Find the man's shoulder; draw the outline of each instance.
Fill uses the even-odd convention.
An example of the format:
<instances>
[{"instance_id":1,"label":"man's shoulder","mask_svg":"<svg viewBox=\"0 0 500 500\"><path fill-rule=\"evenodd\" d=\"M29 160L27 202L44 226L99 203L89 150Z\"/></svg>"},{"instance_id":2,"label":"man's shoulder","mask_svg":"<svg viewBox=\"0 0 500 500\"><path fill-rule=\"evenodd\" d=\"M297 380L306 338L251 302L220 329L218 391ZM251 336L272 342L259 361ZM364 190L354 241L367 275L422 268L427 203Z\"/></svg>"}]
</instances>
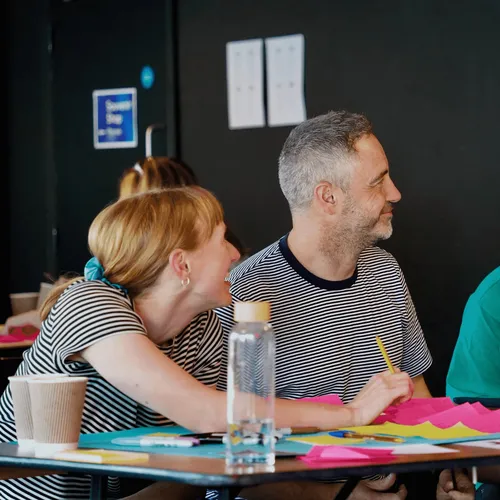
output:
<instances>
[{"instance_id":1,"label":"man's shoulder","mask_svg":"<svg viewBox=\"0 0 500 500\"><path fill-rule=\"evenodd\" d=\"M398 263L394 256L388 251L377 246L371 246L373 247L366 248L360 255L358 263L362 266L375 270L379 269L385 271L389 269L399 271L400 268Z\"/></svg>"},{"instance_id":2,"label":"man's shoulder","mask_svg":"<svg viewBox=\"0 0 500 500\"><path fill-rule=\"evenodd\" d=\"M276 269L276 265L284 259L279 248L279 240L251 256L233 269L230 274L230 280L232 284L254 277L258 277L263 274L265 274L267 269L271 268Z\"/></svg>"}]
</instances>

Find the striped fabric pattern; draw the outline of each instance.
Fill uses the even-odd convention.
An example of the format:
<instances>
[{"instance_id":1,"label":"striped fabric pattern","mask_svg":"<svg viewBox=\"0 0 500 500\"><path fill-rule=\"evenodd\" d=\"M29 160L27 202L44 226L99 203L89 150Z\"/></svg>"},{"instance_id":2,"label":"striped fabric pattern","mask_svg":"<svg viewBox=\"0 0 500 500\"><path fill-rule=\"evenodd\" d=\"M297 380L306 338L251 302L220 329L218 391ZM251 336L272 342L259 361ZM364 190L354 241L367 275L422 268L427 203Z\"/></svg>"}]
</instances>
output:
<instances>
[{"instance_id":1,"label":"striped fabric pattern","mask_svg":"<svg viewBox=\"0 0 500 500\"><path fill-rule=\"evenodd\" d=\"M295 399L337 393L345 403L351 401L372 376L388 369L375 341L375 335L380 335L393 364L415 377L425 372L432 362L414 307L401 270L393 256L378 247L368 248L360 255L354 275L346 280L334 282L318 278L301 265L289 249L285 237L246 260L230 273L232 301L269 301L271 305L271 320L276 340L276 397L286 399ZM226 391L227 365L227 337L233 325L233 305L215 310L224 328L224 345L218 389ZM218 499L216 491L210 491L206 498L210 500ZM364 478L374 480L382 477L377 475Z\"/></svg>"},{"instance_id":2,"label":"striped fabric pattern","mask_svg":"<svg viewBox=\"0 0 500 500\"><path fill-rule=\"evenodd\" d=\"M137 403L104 380L91 365L69 359L73 355L105 338L126 333L146 335L146 330L141 319L134 311L132 302L124 292L99 281L82 280L66 288L43 325L41 332L32 348L25 352L23 361L17 370L17 374L63 373L76 376L85 376L89 378L82 422L82 433L110 432L148 425L171 425L168 419ZM159 349L199 380L208 385L215 385L219 374L222 345L222 328L216 315L211 311L200 314L177 336ZM39 500L88 499L90 490L90 476L56 476L51 476L0 481L0 499L5 500ZM16 440L11 391L8 386L0 400L0 442L8 442ZM119 493L119 479L110 477L108 485L110 493Z\"/></svg>"},{"instance_id":3,"label":"striped fabric pattern","mask_svg":"<svg viewBox=\"0 0 500 500\"><path fill-rule=\"evenodd\" d=\"M345 403L351 401L372 376L388 369L375 341L377 334L381 337L393 364L413 377L423 374L433 362L401 270L393 256L379 247L367 248L360 256L355 273L351 278L341 281L329 281L316 277L301 265L289 249L286 236L248 259L230 273L231 291L234 301L269 301L271 305L271 322L275 331L277 351L276 364L276 395L281 398L292 399L317 396L334 393L339 395ZM227 334L233 326L233 305L216 311L223 325L227 344ZM227 345L224 346L218 388L226 389Z\"/></svg>"}]
</instances>

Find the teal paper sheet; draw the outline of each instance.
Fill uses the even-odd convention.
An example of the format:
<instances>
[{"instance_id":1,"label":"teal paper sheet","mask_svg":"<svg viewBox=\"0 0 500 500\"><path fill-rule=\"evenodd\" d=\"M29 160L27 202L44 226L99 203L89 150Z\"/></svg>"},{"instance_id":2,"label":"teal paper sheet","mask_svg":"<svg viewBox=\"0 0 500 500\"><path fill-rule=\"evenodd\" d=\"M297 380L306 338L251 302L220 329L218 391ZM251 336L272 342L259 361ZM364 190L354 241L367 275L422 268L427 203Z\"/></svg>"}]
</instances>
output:
<instances>
[{"instance_id":1,"label":"teal paper sheet","mask_svg":"<svg viewBox=\"0 0 500 500\"><path fill-rule=\"evenodd\" d=\"M191 432L179 426L172 426L168 427L146 427L113 432L80 435L79 448L97 448L126 451L139 451L147 453L180 456L191 456L207 458L223 458L225 454L225 444L212 444L196 446L191 448L160 447L126 446L113 444L112 440L116 438L132 438L154 433L187 434ZM415 444L449 444L461 442L491 439L500 439L500 433L481 436L475 436L470 438L434 440L416 437L406 438L403 444L372 441L367 441L361 444L353 444L348 446L357 447L382 447ZM284 440L280 440L276 446L276 451L294 454L305 454L311 449L313 445ZM293 438L300 437L296 434Z\"/></svg>"}]
</instances>

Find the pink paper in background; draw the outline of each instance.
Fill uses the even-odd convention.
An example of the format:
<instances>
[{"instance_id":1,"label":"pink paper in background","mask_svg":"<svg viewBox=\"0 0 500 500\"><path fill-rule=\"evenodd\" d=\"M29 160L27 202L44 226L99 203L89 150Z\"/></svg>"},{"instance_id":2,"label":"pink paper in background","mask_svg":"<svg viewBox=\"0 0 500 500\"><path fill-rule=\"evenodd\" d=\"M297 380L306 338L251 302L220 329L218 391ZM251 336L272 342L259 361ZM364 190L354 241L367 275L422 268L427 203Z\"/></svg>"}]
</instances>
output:
<instances>
[{"instance_id":1,"label":"pink paper in background","mask_svg":"<svg viewBox=\"0 0 500 500\"><path fill-rule=\"evenodd\" d=\"M353 448L341 446L314 446L307 454L299 459L311 464L328 463L363 462L372 460L383 461L393 459L392 450L388 449L360 448Z\"/></svg>"},{"instance_id":2,"label":"pink paper in background","mask_svg":"<svg viewBox=\"0 0 500 500\"><path fill-rule=\"evenodd\" d=\"M418 408L422 407L424 405L431 405L435 412L442 411L452 408L456 406L450 398L446 397L439 397L437 398L414 398L398 406L389 408L395 408L401 410L401 409Z\"/></svg>"},{"instance_id":3,"label":"pink paper in background","mask_svg":"<svg viewBox=\"0 0 500 500\"><path fill-rule=\"evenodd\" d=\"M465 425L471 428L482 432L491 433L500 433L500 410L495 411L491 411L487 414L481 414L477 416L473 417L469 416L460 421Z\"/></svg>"},{"instance_id":4,"label":"pink paper in background","mask_svg":"<svg viewBox=\"0 0 500 500\"><path fill-rule=\"evenodd\" d=\"M444 428L450 427L460 422L470 428L487 433L496 433L500 432L500 410L492 411L488 411L488 413L478 413L476 409L471 405L465 402L465 404L458 406L454 412L450 410L431 417L427 419L437 427Z\"/></svg>"},{"instance_id":5,"label":"pink paper in background","mask_svg":"<svg viewBox=\"0 0 500 500\"><path fill-rule=\"evenodd\" d=\"M386 422L391 422L406 425L415 425L435 414L455 407L454 403L448 398L415 398L398 406L391 406L386 409L384 413L377 418L373 423L378 424Z\"/></svg>"},{"instance_id":6,"label":"pink paper in background","mask_svg":"<svg viewBox=\"0 0 500 500\"><path fill-rule=\"evenodd\" d=\"M473 404L467 403L460 405L455 405L450 398L443 397L439 398L415 398L400 405L388 407L385 412L374 420L373 424L381 424L385 422L390 422L405 425L416 425L428 421L440 428L448 428L460 422L472 429L488 433L495 433L500 432L500 410L490 411L478 402ZM302 398L301 401L306 401L325 404L342 405L342 401L338 395L332 394L316 397Z\"/></svg>"},{"instance_id":7,"label":"pink paper in background","mask_svg":"<svg viewBox=\"0 0 500 500\"><path fill-rule=\"evenodd\" d=\"M31 325L25 325L13 327L9 327L9 331L8 335L4 335L0 336L0 343L7 343L20 342L30 340L35 340L39 333L39 329Z\"/></svg>"},{"instance_id":8,"label":"pink paper in background","mask_svg":"<svg viewBox=\"0 0 500 500\"><path fill-rule=\"evenodd\" d=\"M482 403L477 402L471 405L477 412L477 413L481 415L486 414L490 414L491 412L492 411L485 407L481 404Z\"/></svg>"},{"instance_id":9,"label":"pink paper in background","mask_svg":"<svg viewBox=\"0 0 500 500\"><path fill-rule=\"evenodd\" d=\"M461 421L464 417L471 416L475 417L479 415L470 403L465 403L444 411L435 413L436 414L420 418L418 423L422 423L428 421L440 428L450 427Z\"/></svg>"}]
</instances>

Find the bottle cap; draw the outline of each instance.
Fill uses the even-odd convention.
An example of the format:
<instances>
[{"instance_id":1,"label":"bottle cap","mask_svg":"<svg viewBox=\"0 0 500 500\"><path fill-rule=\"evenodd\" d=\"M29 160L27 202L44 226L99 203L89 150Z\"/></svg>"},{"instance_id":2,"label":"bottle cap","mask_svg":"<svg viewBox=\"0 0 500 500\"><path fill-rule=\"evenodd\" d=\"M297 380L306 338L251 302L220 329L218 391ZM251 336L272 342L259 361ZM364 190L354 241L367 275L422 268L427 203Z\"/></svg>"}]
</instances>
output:
<instances>
[{"instance_id":1,"label":"bottle cap","mask_svg":"<svg viewBox=\"0 0 500 500\"><path fill-rule=\"evenodd\" d=\"M234 320L237 322L268 322L270 319L270 302L236 302L234 305Z\"/></svg>"}]
</instances>

